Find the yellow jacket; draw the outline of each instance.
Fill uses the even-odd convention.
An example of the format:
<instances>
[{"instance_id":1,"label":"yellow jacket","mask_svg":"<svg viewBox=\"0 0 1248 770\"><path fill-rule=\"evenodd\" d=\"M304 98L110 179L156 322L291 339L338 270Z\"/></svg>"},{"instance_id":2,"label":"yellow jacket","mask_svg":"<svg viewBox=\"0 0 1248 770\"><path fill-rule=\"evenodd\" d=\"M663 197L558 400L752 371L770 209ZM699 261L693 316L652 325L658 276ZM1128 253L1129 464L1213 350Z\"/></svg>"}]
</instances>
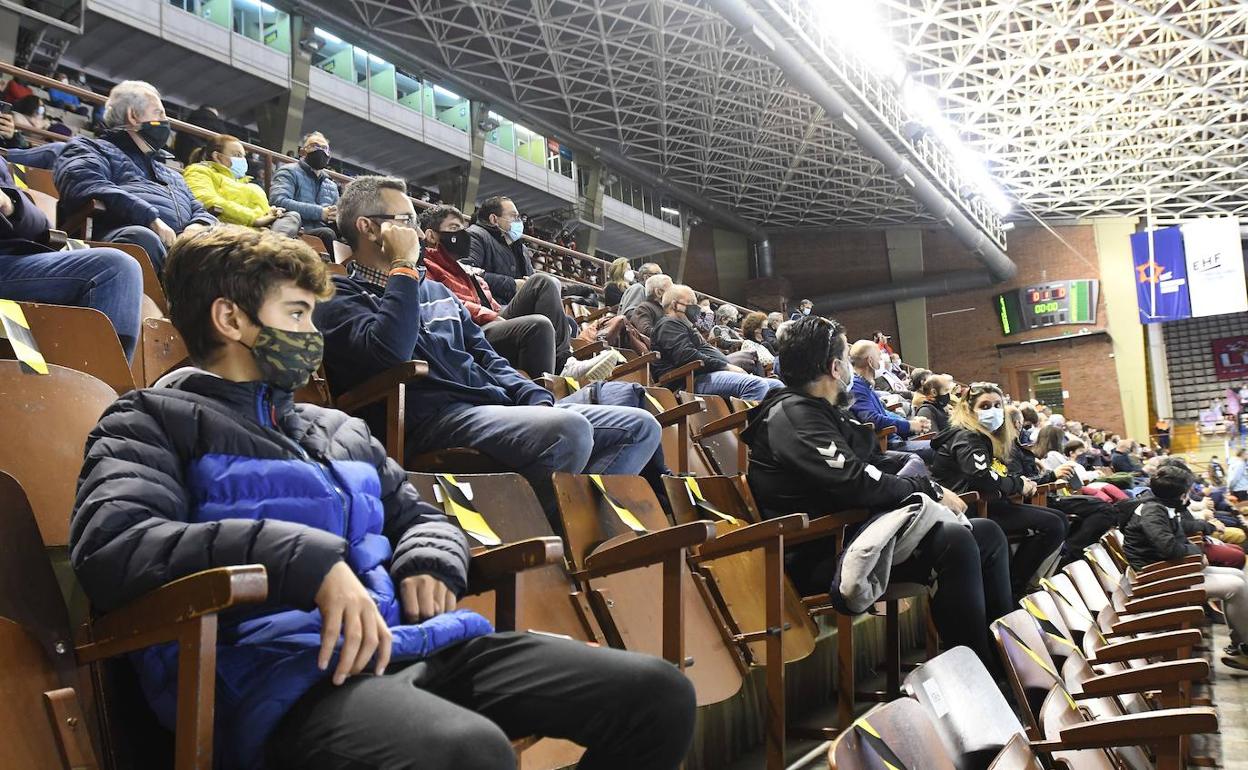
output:
<instances>
[{"instance_id":1,"label":"yellow jacket","mask_svg":"<svg viewBox=\"0 0 1248 770\"><path fill-rule=\"evenodd\" d=\"M191 192L205 207L218 213L218 217L222 222L250 226L257 219L268 215L270 207L266 194L261 187L251 182L251 177L246 176L236 179L229 168L214 161L202 161L186 167L183 171L184 178Z\"/></svg>"}]
</instances>

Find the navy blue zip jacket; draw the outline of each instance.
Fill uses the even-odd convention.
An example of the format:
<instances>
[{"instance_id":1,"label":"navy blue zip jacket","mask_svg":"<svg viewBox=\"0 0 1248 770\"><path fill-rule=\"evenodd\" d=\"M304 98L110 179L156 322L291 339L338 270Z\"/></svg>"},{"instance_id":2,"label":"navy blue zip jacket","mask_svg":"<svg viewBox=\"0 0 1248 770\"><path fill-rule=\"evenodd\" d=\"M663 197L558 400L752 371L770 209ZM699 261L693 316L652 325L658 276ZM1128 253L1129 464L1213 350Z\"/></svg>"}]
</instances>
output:
<instances>
[{"instance_id":1,"label":"navy blue zip jacket","mask_svg":"<svg viewBox=\"0 0 1248 770\"><path fill-rule=\"evenodd\" d=\"M194 222L212 227L217 221L191 193L181 175L160 161L169 155L162 150L149 154L142 153L126 131L112 131L97 139L78 137L67 143L54 165L54 180L60 195L59 210L63 216L75 212L92 199L98 200L107 208L96 224L97 236L130 225L148 226L159 217L177 234Z\"/></svg>"},{"instance_id":2,"label":"navy blue zip jacket","mask_svg":"<svg viewBox=\"0 0 1248 770\"><path fill-rule=\"evenodd\" d=\"M326 572L344 559L372 595L393 633L392 658L397 661L425 656L448 644L491 631L486 619L465 610L446 614L416 626L402 625L395 587L404 577L429 573L459 594L465 589L469 556L464 533L420 497L361 421L335 410L294 403L290 394L261 383L235 383L192 368L171 374L154 388L129 392L112 405L89 436L71 524L70 545L73 568L96 609L108 611L166 583L207 569L257 563L266 567L269 591L266 603L221 617L217 670L217 749L222 767L259 767L266 737L291 705L316 683L331 674L316 667L322 622L314 600ZM176 719L177 645L153 647L134 656L143 689L159 719L171 729Z\"/></svg>"},{"instance_id":3,"label":"navy blue zip jacket","mask_svg":"<svg viewBox=\"0 0 1248 770\"><path fill-rule=\"evenodd\" d=\"M328 382L335 397L379 373L414 358L428 362L430 374L408 386L407 417L409 422L427 418L459 405L553 405L551 392L522 376L492 348L461 302L443 285L430 279L419 280L402 274L391 275L384 289L347 276L334 276L336 291L332 299L318 304L314 313L315 324L325 336L325 365Z\"/></svg>"}]
</instances>

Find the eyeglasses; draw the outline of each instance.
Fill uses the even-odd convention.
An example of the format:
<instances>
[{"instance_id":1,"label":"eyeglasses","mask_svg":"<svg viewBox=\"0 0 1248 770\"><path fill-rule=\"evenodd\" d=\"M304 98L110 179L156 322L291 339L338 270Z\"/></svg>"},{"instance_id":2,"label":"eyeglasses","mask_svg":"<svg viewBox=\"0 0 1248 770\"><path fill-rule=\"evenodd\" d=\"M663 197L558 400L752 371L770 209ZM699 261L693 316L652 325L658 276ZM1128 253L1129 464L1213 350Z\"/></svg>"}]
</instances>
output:
<instances>
[{"instance_id":1,"label":"eyeglasses","mask_svg":"<svg viewBox=\"0 0 1248 770\"><path fill-rule=\"evenodd\" d=\"M402 213L404 214L382 214L362 215L366 218L377 220L390 221L394 221L400 224L408 226L413 226L418 222L416 214Z\"/></svg>"}]
</instances>

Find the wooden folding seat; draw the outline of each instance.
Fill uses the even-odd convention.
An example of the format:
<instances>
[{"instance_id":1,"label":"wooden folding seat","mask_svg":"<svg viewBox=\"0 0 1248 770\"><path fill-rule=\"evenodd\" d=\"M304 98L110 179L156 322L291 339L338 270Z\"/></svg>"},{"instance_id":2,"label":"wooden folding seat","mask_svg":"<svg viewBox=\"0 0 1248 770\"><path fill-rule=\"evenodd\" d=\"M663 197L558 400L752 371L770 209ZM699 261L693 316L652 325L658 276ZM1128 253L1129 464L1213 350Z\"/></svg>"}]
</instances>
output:
<instances>
[{"instance_id":1,"label":"wooden folding seat","mask_svg":"<svg viewBox=\"0 0 1248 770\"><path fill-rule=\"evenodd\" d=\"M150 387L163 376L176 369L189 364L189 354L181 335L167 318L159 317L145 317L142 322L140 346L135 355L135 359L141 361L142 380L138 383L143 387Z\"/></svg>"},{"instance_id":2,"label":"wooden folding seat","mask_svg":"<svg viewBox=\"0 0 1248 770\"><path fill-rule=\"evenodd\" d=\"M1107 592L1090 563L1083 560L1076 560L1066 565L1062 570L1072 581L1089 610L1095 615L1108 607L1120 615L1130 615L1161 610L1203 606L1206 598L1200 581L1191 582L1191 575L1157 582L1162 589L1177 586L1176 590L1149 593L1136 597L1129 595L1120 585Z\"/></svg>"},{"instance_id":3,"label":"wooden folding seat","mask_svg":"<svg viewBox=\"0 0 1248 770\"><path fill-rule=\"evenodd\" d=\"M56 197L42 192L33 188L26 191L39 210L44 214L48 221L50 228L55 229L57 224L57 201Z\"/></svg>"},{"instance_id":4,"label":"wooden folding seat","mask_svg":"<svg viewBox=\"0 0 1248 770\"><path fill-rule=\"evenodd\" d=\"M671 391L663 387L651 386L646 388L647 399L650 409L662 427L662 446L665 460L671 470L678 475L689 472L691 464L691 454L694 450L691 438L690 418L704 409L704 404L699 401L679 403Z\"/></svg>"},{"instance_id":5,"label":"wooden folding seat","mask_svg":"<svg viewBox=\"0 0 1248 770\"><path fill-rule=\"evenodd\" d=\"M701 361L693 361L681 366L671 369L658 378L655 384L675 390L691 393L695 391L695 375L702 367Z\"/></svg>"},{"instance_id":6,"label":"wooden folding seat","mask_svg":"<svg viewBox=\"0 0 1248 770\"><path fill-rule=\"evenodd\" d=\"M852 726L840 734L828 750L828 766L834 770L879 770L883 768L937 770L958 770L926 712L918 702L903 698L878 706L854 722Z\"/></svg>"},{"instance_id":7,"label":"wooden folding seat","mask_svg":"<svg viewBox=\"0 0 1248 770\"><path fill-rule=\"evenodd\" d=\"M119 395L135 388L135 381L112 323L104 314L95 309L24 302L18 302L36 344L45 361L89 374L106 383ZM9 357L5 350L0 349L0 357ZM0 343L0 348L8 348L7 343Z\"/></svg>"},{"instance_id":8,"label":"wooden folding seat","mask_svg":"<svg viewBox=\"0 0 1248 770\"><path fill-rule=\"evenodd\" d=\"M585 592L604 635L612 646L659 655L683 670L693 682L699 706L723 701L739 691L746 669L702 585L694 579L686 560L689 549L715 537L715 524L700 521L670 527L654 493L645 480L634 476L583 476L555 472L553 479L574 577Z\"/></svg>"},{"instance_id":9,"label":"wooden folding seat","mask_svg":"<svg viewBox=\"0 0 1248 770\"><path fill-rule=\"evenodd\" d=\"M144 248L136 244L86 240L87 245L94 248L111 248L124 252L136 260L140 265L143 283L143 292L153 301L163 314L168 314L168 302L161 282L150 257Z\"/></svg>"},{"instance_id":10,"label":"wooden folding seat","mask_svg":"<svg viewBox=\"0 0 1248 770\"><path fill-rule=\"evenodd\" d=\"M1117 596L1120 603L1132 599L1192 589L1203 584L1202 566L1199 562L1175 563L1171 566L1157 565L1149 573L1139 574L1129 567L1122 571L1109 551L1103 544L1094 544L1084 549L1084 559L1089 565L1104 591L1112 597ZM1122 611L1122 606L1116 604L1116 608Z\"/></svg>"},{"instance_id":11,"label":"wooden folding seat","mask_svg":"<svg viewBox=\"0 0 1248 770\"><path fill-rule=\"evenodd\" d=\"M322 260L327 262L331 262L331 255L327 252L323 241L318 237L306 234L307 233L301 233L298 238L306 245L313 249L317 254L321 256Z\"/></svg>"},{"instance_id":12,"label":"wooden folding seat","mask_svg":"<svg viewBox=\"0 0 1248 770\"><path fill-rule=\"evenodd\" d=\"M55 186L53 173L51 170L29 166L25 166L24 178L28 188L28 192L37 192L54 200L59 199L59 192Z\"/></svg>"},{"instance_id":13,"label":"wooden folding seat","mask_svg":"<svg viewBox=\"0 0 1248 770\"><path fill-rule=\"evenodd\" d=\"M702 403L705 409L689 417L689 427L694 445L690 457L690 472L696 475L721 475L713 458L709 457L698 437L712 427L718 430L729 430L739 428L737 421L743 419L739 416L734 418L726 400L718 395L703 395L688 391L680 391L676 398L682 403ZM717 445L729 439L720 438L717 432L712 442ZM733 424L727 428L723 428L725 419Z\"/></svg>"}]
</instances>

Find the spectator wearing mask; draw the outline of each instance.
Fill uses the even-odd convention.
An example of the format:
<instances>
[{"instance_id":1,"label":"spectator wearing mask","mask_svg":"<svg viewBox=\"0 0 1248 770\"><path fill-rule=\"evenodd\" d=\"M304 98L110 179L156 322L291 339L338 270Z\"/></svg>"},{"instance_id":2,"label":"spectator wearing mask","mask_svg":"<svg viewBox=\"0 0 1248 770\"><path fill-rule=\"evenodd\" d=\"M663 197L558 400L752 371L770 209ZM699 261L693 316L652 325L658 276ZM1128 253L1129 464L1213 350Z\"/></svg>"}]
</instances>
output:
<instances>
[{"instance_id":1,"label":"spectator wearing mask","mask_svg":"<svg viewBox=\"0 0 1248 770\"><path fill-rule=\"evenodd\" d=\"M781 324L784 322L783 315L779 312L772 312L767 315L767 320L762 329L762 344L774 355L777 350L777 343L776 336Z\"/></svg>"},{"instance_id":2,"label":"spectator wearing mask","mask_svg":"<svg viewBox=\"0 0 1248 770\"><path fill-rule=\"evenodd\" d=\"M1119 473L1127 473L1135 475L1142 475L1144 471L1143 467L1133 454L1133 443L1129 439L1119 440L1111 454L1110 463L1112 470Z\"/></svg>"},{"instance_id":3,"label":"spectator wearing mask","mask_svg":"<svg viewBox=\"0 0 1248 770\"><path fill-rule=\"evenodd\" d=\"M711 302L709 298L703 298L698 301L699 313L699 318L695 323L696 328L705 337L709 337L714 327L714 312L711 306Z\"/></svg>"},{"instance_id":4,"label":"spectator wearing mask","mask_svg":"<svg viewBox=\"0 0 1248 770\"><path fill-rule=\"evenodd\" d=\"M915 412L916 417L926 419L934 432L944 431L949 426L949 415L952 411L951 396L954 381L949 374L930 374L924 379L916 396L916 403L920 403Z\"/></svg>"},{"instance_id":5,"label":"spectator wearing mask","mask_svg":"<svg viewBox=\"0 0 1248 770\"><path fill-rule=\"evenodd\" d=\"M895 450L916 453L926 461L930 460L931 452L928 440L910 440L910 437L923 434L931 429L931 422L925 417L906 418L886 410L872 385L882 370L881 351L875 343L867 340L859 340L850 348L850 355L855 374L851 385L852 397L851 410L860 421L873 424L877 430L892 426L897 432L889 437L889 448Z\"/></svg>"},{"instance_id":6,"label":"spectator wearing mask","mask_svg":"<svg viewBox=\"0 0 1248 770\"><path fill-rule=\"evenodd\" d=\"M1025 498L1035 493L1036 482L1018 473L1011 473L1007 466L1014 449L1016 438L1014 425L1005 419L1004 394L994 383L978 382L971 384L968 392L952 412L950 426L931 441L935 456L930 468L936 480L959 493L975 491L988 500L988 515L1008 534L1019 534L1024 537L1011 560L1011 582L1015 600L1025 595L1038 580L1050 574L1057 564L1067 532L1065 517L1061 513L1045 507L1013 502L1010 498L1020 494Z\"/></svg>"},{"instance_id":7,"label":"spectator wearing mask","mask_svg":"<svg viewBox=\"0 0 1248 770\"><path fill-rule=\"evenodd\" d=\"M640 333L648 337L652 336L656 325L663 318L662 297L672 285L672 281L670 277L660 273L650 276L645 282L645 299L630 309L626 314L629 320Z\"/></svg>"},{"instance_id":8,"label":"spectator wearing mask","mask_svg":"<svg viewBox=\"0 0 1248 770\"><path fill-rule=\"evenodd\" d=\"M915 394L919 394L922 386L928 377L933 375L933 371L923 368L913 367L906 379L907 389Z\"/></svg>"},{"instance_id":9,"label":"spectator wearing mask","mask_svg":"<svg viewBox=\"0 0 1248 770\"><path fill-rule=\"evenodd\" d=\"M916 494L925 495L960 513L966 506L955 494L924 476L895 475L879 448L873 431L856 420L846 408L852 375L844 329L835 321L812 316L789 324L780 338L779 354L784 360L786 387L769 395L751 414L742 438L751 450L747 482L765 518L800 512L818 516L861 507L878 514L902 507ZM1000 670L987 623L1010 609L1009 554L1002 528L988 519L973 519L968 526L939 522L924 536L910 560L892 566L890 583L915 582L933 587L930 609L943 646L965 645L972 648L990 670ZM800 591L828 592L837 558L831 539L793 547L787 567Z\"/></svg>"},{"instance_id":10,"label":"spectator wearing mask","mask_svg":"<svg viewBox=\"0 0 1248 770\"><path fill-rule=\"evenodd\" d=\"M908 387L908 383L901 373L898 363L899 359L894 353L891 360L883 356L883 350L881 349L883 365L874 383L875 389L901 396L908 401L912 399L914 394Z\"/></svg>"},{"instance_id":11,"label":"spectator wearing mask","mask_svg":"<svg viewBox=\"0 0 1248 770\"><path fill-rule=\"evenodd\" d=\"M796 311L790 315L790 321L797 320L810 315L813 310L813 302L808 299L802 299L800 302Z\"/></svg>"},{"instance_id":12,"label":"spectator wearing mask","mask_svg":"<svg viewBox=\"0 0 1248 770\"><path fill-rule=\"evenodd\" d=\"M665 293L662 304L666 315L656 326L651 339L651 349L660 353L660 359L654 366L654 378L659 378L668 371L697 360L703 365L695 374L695 391L700 394L717 395L727 398L732 396L751 401L761 401L767 393L784 385L778 380L765 378L747 373L740 367L730 363L724 353L703 339L694 325L700 311L694 291L688 286L675 284Z\"/></svg>"},{"instance_id":13,"label":"spectator wearing mask","mask_svg":"<svg viewBox=\"0 0 1248 770\"><path fill-rule=\"evenodd\" d=\"M748 314L741 324L742 352L754 354L764 370L770 370L774 361L774 356L765 343L763 331L768 322L765 314L756 311Z\"/></svg>"},{"instance_id":14,"label":"spectator wearing mask","mask_svg":"<svg viewBox=\"0 0 1248 770\"><path fill-rule=\"evenodd\" d=\"M105 132L98 138L77 137L66 144L54 166L55 183L60 193L60 211L75 212L97 199L106 210L95 218L94 228L101 240L135 244L146 250L158 275L162 271L167 251L179 235L215 225L217 221L193 195L180 174L164 164L171 130L157 89L143 81L124 81L111 89L104 111Z\"/></svg>"},{"instance_id":15,"label":"spectator wearing mask","mask_svg":"<svg viewBox=\"0 0 1248 770\"><path fill-rule=\"evenodd\" d=\"M1179 466L1162 466L1150 481L1151 497L1138 506L1126 525L1124 533L1124 552L1130 565L1137 570L1158 562L1174 562L1186 557L1201 554L1200 547L1188 541L1182 522L1180 510L1186 506L1189 490L1195 479L1191 472ZM1204 567L1202 588L1209 598L1221 599L1231 637L1231 644L1222 660L1226 666L1239 670L1248 670L1248 589L1248 578L1242 570L1211 565Z\"/></svg>"},{"instance_id":16,"label":"spectator wearing mask","mask_svg":"<svg viewBox=\"0 0 1248 770\"><path fill-rule=\"evenodd\" d=\"M327 254L334 255L333 243L336 238L338 187L325 171L331 158L329 142L322 133L313 132L304 136L299 151L300 160L282 166L274 173L269 192L269 201L273 206L300 214L304 233L322 239Z\"/></svg>"},{"instance_id":17,"label":"spectator wearing mask","mask_svg":"<svg viewBox=\"0 0 1248 770\"><path fill-rule=\"evenodd\" d=\"M12 115L17 129L32 129L47 132L52 122L47 118L44 104L38 96L30 94L12 105Z\"/></svg>"},{"instance_id":18,"label":"spectator wearing mask","mask_svg":"<svg viewBox=\"0 0 1248 770\"><path fill-rule=\"evenodd\" d=\"M432 770L480 770L515 766L509 735L545 735L577 741L605 767L643 765L674 770L689 745L695 709L692 687L674 666L655 658L529 633L494 633L483 617L456 607L466 587L471 557L463 532L438 509L421 500L404 472L360 421L336 410L295 402L291 394L318 366L322 340L312 320L314 306L333 291L325 266L308 245L267 232L225 225L181 240L172 251L167 274L171 314L195 365L165 376L158 387L133 391L112 405L89 437L70 529L73 568L96 609L111 610L143 596L153 588L204 570L261 564L268 574L268 603L221 615L217 660L216 756L223 767L420 767ZM131 656L152 708L166 729L175 726L174 692L180 685L177 646L165 643Z\"/></svg>"},{"instance_id":19,"label":"spectator wearing mask","mask_svg":"<svg viewBox=\"0 0 1248 770\"><path fill-rule=\"evenodd\" d=\"M467 220L456 207L443 204L427 210L420 217L425 247L423 259L428 279L441 283L461 301L492 347L514 367L534 377L561 371L570 354L570 329L564 317L559 281L549 274L537 273L526 280L522 289L505 307L498 304L477 269L465 264L470 250L470 237L466 230Z\"/></svg>"},{"instance_id":20,"label":"spectator wearing mask","mask_svg":"<svg viewBox=\"0 0 1248 770\"><path fill-rule=\"evenodd\" d=\"M643 263L636 271L636 281L626 288L619 302L619 313L626 314L639 305L649 297L650 293L646 286L651 277L662 275L662 269L657 263Z\"/></svg>"},{"instance_id":21,"label":"spectator wearing mask","mask_svg":"<svg viewBox=\"0 0 1248 770\"><path fill-rule=\"evenodd\" d=\"M615 307L619 306L623 294L634 283L635 273L631 267L628 259L621 257L613 261L608 268L607 283L605 289L605 302L607 307Z\"/></svg>"},{"instance_id":22,"label":"spectator wearing mask","mask_svg":"<svg viewBox=\"0 0 1248 770\"><path fill-rule=\"evenodd\" d=\"M89 110L82 103L79 97L65 90L54 88L48 88L49 103L54 107L81 114L88 114ZM69 75L63 71L58 70L54 76L55 80L64 85L70 85Z\"/></svg>"},{"instance_id":23,"label":"spectator wearing mask","mask_svg":"<svg viewBox=\"0 0 1248 770\"><path fill-rule=\"evenodd\" d=\"M354 179L339 201L345 235L354 252L348 276L335 276L336 296L316 308L316 324L325 334L327 379L336 396L409 359L428 361L429 375L407 385L406 451L420 453L455 447L472 447L509 469L526 477L542 501L554 529L561 528L550 479L553 472L638 475L660 448L661 430L655 418L641 408L555 403L550 392L522 376L495 352L465 307L445 286L427 278L420 259L420 237L412 203L402 179L367 176Z\"/></svg>"},{"instance_id":24,"label":"spectator wearing mask","mask_svg":"<svg viewBox=\"0 0 1248 770\"><path fill-rule=\"evenodd\" d=\"M50 225L46 217L30 197L16 186L6 160L0 156L0 299L92 308L101 312L111 321L127 359L132 359L139 337L142 290L142 273L138 262L123 252L110 248L94 248L64 252L55 251L49 245Z\"/></svg>"},{"instance_id":25,"label":"spectator wearing mask","mask_svg":"<svg viewBox=\"0 0 1248 770\"><path fill-rule=\"evenodd\" d=\"M288 212L270 204L264 190L247 175L247 162L244 147L237 138L227 134L219 134L204 145L193 150L189 159L192 163L183 169L183 176L193 195L208 209L215 211L221 222L257 228L268 228L286 237L295 238L299 235L301 220L297 212Z\"/></svg>"},{"instance_id":26,"label":"spectator wearing mask","mask_svg":"<svg viewBox=\"0 0 1248 770\"><path fill-rule=\"evenodd\" d=\"M510 198L497 196L486 199L476 210L476 222L467 229L471 239L470 264L480 269L495 298L501 303L509 303L520 291L527 277L534 273L529 252L523 241L524 224L514 203Z\"/></svg>"}]
</instances>

